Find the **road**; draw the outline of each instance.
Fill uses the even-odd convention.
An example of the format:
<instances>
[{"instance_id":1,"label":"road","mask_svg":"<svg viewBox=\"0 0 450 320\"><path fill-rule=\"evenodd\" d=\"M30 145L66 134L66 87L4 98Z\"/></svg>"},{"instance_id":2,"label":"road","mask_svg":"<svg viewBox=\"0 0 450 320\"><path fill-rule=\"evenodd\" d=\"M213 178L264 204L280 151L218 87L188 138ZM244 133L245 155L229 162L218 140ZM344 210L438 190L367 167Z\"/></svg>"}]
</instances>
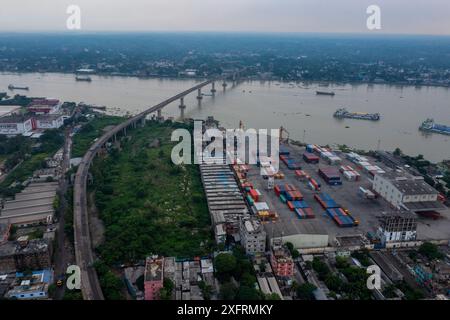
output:
<instances>
[{"instance_id":1,"label":"road","mask_svg":"<svg viewBox=\"0 0 450 320\"><path fill-rule=\"evenodd\" d=\"M67 200L65 197L67 190L67 182L65 174L70 168L70 163L72 143L72 138L70 134L72 129L70 126L65 132L65 140L63 158L61 166L61 173L59 193L60 205L59 210L60 214L58 223L57 242L57 249L55 253L55 272L56 278L65 273L69 258L67 255L66 239L65 234L65 213L67 206ZM57 288L53 299L59 300L63 298L65 290L65 284L64 286Z\"/></svg>"}]
</instances>

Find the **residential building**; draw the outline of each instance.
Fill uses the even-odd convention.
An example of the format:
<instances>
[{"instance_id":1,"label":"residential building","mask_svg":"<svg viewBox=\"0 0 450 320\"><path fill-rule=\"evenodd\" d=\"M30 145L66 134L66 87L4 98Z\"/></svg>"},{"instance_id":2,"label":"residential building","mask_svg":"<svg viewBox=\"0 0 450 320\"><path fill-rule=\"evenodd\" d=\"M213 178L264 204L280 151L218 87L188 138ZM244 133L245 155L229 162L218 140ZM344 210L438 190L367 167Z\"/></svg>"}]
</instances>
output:
<instances>
[{"instance_id":1,"label":"residential building","mask_svg":"<svg viewBox=\"0 0 450 320\"><path fill-rule=\"evenodd\" d=\"M394 171L386 174L376 174L373 181L373 190L381 196L395 208L399 210L417 211L436 210L441 210L443 206L438 201L439 192L425 182L423 177L413 176L403 172Z\"/></svg>"},{"instance_id":2,"label":"residential building","mask_svg":"<svg viewBox=\"0 0 450 320\"><path fill-rule=\"evenodd\" d=\"M38 239L28 240L28 236L24 236L15 241L7 242L0 246L0 270L5 271L46 269L51 267L51 261L52 251L51 244L48 240L42 239Z\"/></svg>"},{"instance_id":3,"label":"residential building","mask_svg":"<svg viewBox=\"0 0 450 320\"><path fill-rule=\"evenodd\" d=\"M380 218L380 225L377 232L380 239L383 244L387 242L395 242L412 241L416 240L417 236L417 218L408 213L405 213L405 216L385 216Z\"/></svg>"},{"instance_id":4,"label":"residential building","mask_svg":"<svg viewBox=\"0 0 450 320\"><path fill-rule=\"evenodd\" d=\"M276 276L285 277L289 277L293 276L294 272L294 262L290 253L287 248L283 245L281 241L277 239L273 239L272 245L272 249L270 255L270 262L273 272Z\"/></svg>"},{"instance_id":5,"label":"residential building","mask_svg":"<svg viewBox=\"0 0 450 320\"><path fill-rule=\"evenodd\" d=\"M6 293L6 297L13 298L21 300L42 299L48 299L48 289L49 285L53 282L53 271L50 269L44 269L46 270L34 271L30 275L26 275L23 273L16 273L16 279L12 289Z\"/></svg>"},{"instance_id":6,"label":"residential building","mask_svg":"<svg viewBox=\"0 0 450 320\"><path fill-rule=\"evenodd\" d=\"M151 257L147 257L144 275L144 280L145 300L157 300L160 298L159 293L163 287L164 271L164 257L153 256Z\"/></svg>"},{"instance_id":7,"label":"residential building","mask_svg":"<svg viewBox=\"0 0 450 320\"><path fill-rule=\"evenodd\" d=\"M247 254L252 255L259 253L264 253L266 246L266 233L259 219L255 217L249 215L241 216L240 229L240 233L241 243L245 250Z\"/></svg>"}]
</instances>

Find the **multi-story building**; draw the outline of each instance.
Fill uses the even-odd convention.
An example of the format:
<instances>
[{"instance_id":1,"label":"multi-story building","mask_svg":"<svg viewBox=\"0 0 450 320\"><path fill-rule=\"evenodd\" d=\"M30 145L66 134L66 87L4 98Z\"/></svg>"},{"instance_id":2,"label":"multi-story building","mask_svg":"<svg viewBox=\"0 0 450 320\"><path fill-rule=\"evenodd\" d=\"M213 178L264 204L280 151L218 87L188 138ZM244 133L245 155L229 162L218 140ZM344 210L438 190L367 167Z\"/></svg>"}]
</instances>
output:
<instances>
[{"instance_id":1,"label":"multi-story building","mask_svg":"<svg viewBox=\"0 0 450 320\"><path fill-rule=\"evenodd\" d=\"M36 129L57 129L64 125L64 116L60 114L47 114L45 115L38 115L34 117L35 122L36 126Z\"/></svg>"},{"instance_id":2,"label":"multi-story building","mask_svg":"<svg viewBox=\"0 0 450 320\"><path fill-rule=\"evenodd\" d=\"M62 105L60 101L56 99L33 99L27 108L29 112L35 113L37 115L49 114L53 114L58 113Z\"/></svg>"},{"instance_id":3,"label":"multi-story building","mask_svg":"<svg viewBox=\"0 0 450 320\"><path fill-rule=\"evenodd\" d=\"M264 253L266 246L266 233L260 221L256 218L252 216L248 215L241 216L240 227L240 233L241 243L245 250L247 254L253 255L259 253Z\"/></svg>"},{"instance_id":4,"label":"multi-story building","mask_svg":"<svg viewBox=\"0 0 450 320\"><path fill-rule=\"evenodd\" d=\"M10 234L11 226L12 225L8 224L0 223L0 245L7 242Z\"/></svg>"},{"instance_id":5,"label":"multi-story building","mask_svg":"<svg viewBox=\"0 0 450 320\"><path fill-rule=\"evenodd\" d=\"M44 269L46 270L36 271L32 272L31 275L26 275L22 273L16 273L16 281L11 290L7 292L6 297L21 300L44 299L48 298L48 289L49 285L53 282L53 271L50 269Z\"/></svg>"},{"instance_id":6,"label":"multi-story building","mask_svg":"<svg viewBox=\"0 0 450 320\"><path fill-rule=\"evenodd\" d=\"M380 225L378 229L378 236L382 243L391 242L395 242L412 241L416 240L417 234L417 219L412 216L386 216L381 218L380 219Z\"/></svg>"},{"instance_id":7,"label":"multi-story building","mask_svg":"<svg viewBox=\"0 0 450 320\"><path fill-rule=\"evenodd\" d=\"M8 242L0 246L0 270L5 271L46 269L51 267L51 258L52 254L51 245L49 241L45 239L38 239L30 240L26 237L21 237L16 241L12 242Z\"/></svg>"},{"instance_id":8,"label":"multi-story building","mask_svg":"<svg viewBox=\"0 0 450 320\"><path fill-rule=\"evenodd\" d=\"M30 116L25 116L14 115L10 116L0 117L0 134L7 135L17 135L24 134L33 130L33 118Z\"/></svg>"},{"instance_id":9,"label":"multi-story building","mask_svg":"<svg viewBox=\"0 0 450 320\"><path fill-rule=\"evenodd\" d=\"M147 257L146 262L144 277L145 300L158 300L160 296L159 296L161 288L163 288L164 270L164 257L151 256L153 257Z\"/></svg>"},{"instance_id":10,"label":"multi-story building","mask_svg":"<svg viewBox=\"0 0 450 320\"><path fill-rule=\"evenodd\" d=\"M293 276L294 272L294 262L290 253L286 247L282 243L281 239L274 239L272 244L272 248L270 256L270 261L273 272L276 276L285 277L289 277Z\"/></svg>"},{"instance_id":11,"label":"multi-story building","mask_svg":"<svg viewBox=\"0 0 450 320\"><path fill-rule=\"evenodd\" d=\"M423 177L413 176L406 173L391 172L384 174L376 174L373 181L373 190L381 196L394 207L399 210L406 210L411 211L437 209L441 207L438 202L438 198L439 192L425 182Z\"/></svg>"}]
</instances>

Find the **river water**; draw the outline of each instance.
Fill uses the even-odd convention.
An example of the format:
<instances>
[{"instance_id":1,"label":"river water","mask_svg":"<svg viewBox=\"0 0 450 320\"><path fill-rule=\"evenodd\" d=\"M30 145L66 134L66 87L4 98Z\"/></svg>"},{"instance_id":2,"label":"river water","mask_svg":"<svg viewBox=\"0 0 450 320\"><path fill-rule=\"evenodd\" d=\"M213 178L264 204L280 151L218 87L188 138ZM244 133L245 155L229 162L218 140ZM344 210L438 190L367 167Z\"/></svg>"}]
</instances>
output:
<instances>
[{"instance_id":1,"label":"river water","mask_svg":"<svg viewBox=\"0 0 450 320\"><path fill-rule=\"evenodd\" d=\"M450 89L438 87L416 87L412 86L331 84L327 87L316 83L288 83L251 81L242 83L232 88L231 82L224 93L219 83L215 97L205 96L200 106L196 99L196 92L185 99L187 117L202 118L212 115L226 128L237 128L241 119L246 128L278 128L282 125L289 131L291 138L319 144L342 144L361 149L381 149L392 150L398 147L406 153L412 155L423 154L428 160L437 161L450 158L450 136L434 134L424 134L417 129L425 118L433 118L440 123L450 125ZM0 73L0 91L7 91L9 95L14 94L6 88L10 84L30 87L29 91L15 91L15 93L56 98L66 101L82 102L107 106L111 114L136 113L194 85L196 80L144 79L129 77L114 77L92 76L92 82L76 82L74 76L69 74L10 74ZM381 114L382 119L377 122L350 119L340 120L333 118L334 111L341 106L353 112L377 112ZM174 103L163 110L163 116L179 116L178 106ZM316 90L335 91L335 96L316 96ZM204 93L208 93L209 88L205 88Z\"/></svg>"}]
</instances>

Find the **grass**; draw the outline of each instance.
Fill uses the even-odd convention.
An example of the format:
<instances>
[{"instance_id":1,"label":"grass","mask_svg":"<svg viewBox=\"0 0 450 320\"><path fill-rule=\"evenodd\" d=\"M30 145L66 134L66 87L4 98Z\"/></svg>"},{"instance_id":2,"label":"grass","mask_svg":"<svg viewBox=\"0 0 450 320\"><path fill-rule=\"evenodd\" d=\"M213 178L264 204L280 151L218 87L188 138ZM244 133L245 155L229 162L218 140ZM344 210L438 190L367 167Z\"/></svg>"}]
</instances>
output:
<instances>
[{"instance_id":1,"label":"grass","mask_svg":"<svg viewBox=\"0 0 450 320\"><path fill-rule=\"evenodd\" d=\"M105 226L105 242L99 249L102 259L110 265L140 260L151 254L158 254L166 256L191 257L209 253L212 245L209 216L198 167L194 165L178 166L173 164L170 157L173 144L169 139L174 128L170 125L153 123L143 128L134 130L121 151L113 150L107 158L95 162L92 170L94 175L96 203ZM160 139L160 146L149 147L156 139Z\"/></svg>"},{"instance_id":2,"label":"grass","mask_svg":"<svg viewBox=\"0 0 450 320\"><path fill-rule=\"evenodd\" d=\"M73 138L73 142L72 157L81 157L84 155L96 138L100 137L103 133L103 129L108 126L112 125L116 125L124 121L124 118L122 117L104 115L100 115L95 118L87 123L83 127Z\"/></svg>"},{"instance_id":3,"label":"grass","mask_svg":"<svg viewBox=\"0 0 450 320\"><path fill-rule=\"evenodd\" d=\"M11 172L8 175L5 179L0 185L0 188L5 188L11 185L13 182L18 181L22 182L32 175L34 171L41 168L43 162L47 157L51 156L51 153L39 153L33 155L29 158L23 161L21 165Z\"/></svg>"}]
</instances>

